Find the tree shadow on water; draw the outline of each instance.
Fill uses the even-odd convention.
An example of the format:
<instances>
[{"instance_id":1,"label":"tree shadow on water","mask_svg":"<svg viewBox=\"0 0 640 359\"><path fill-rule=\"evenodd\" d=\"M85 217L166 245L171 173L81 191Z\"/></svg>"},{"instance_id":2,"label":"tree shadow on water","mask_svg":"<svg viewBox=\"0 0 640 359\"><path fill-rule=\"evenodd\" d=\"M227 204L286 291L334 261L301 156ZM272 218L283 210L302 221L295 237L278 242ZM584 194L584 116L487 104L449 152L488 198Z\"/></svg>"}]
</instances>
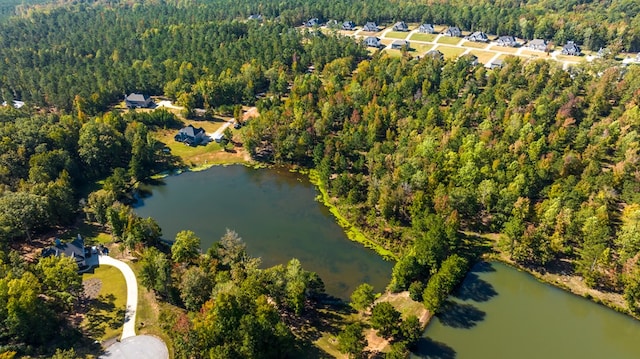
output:
<instances>
[{"instance_id":1,"label":"tree shadow on water","mask_svg":"<svg viewBox=\"0 0 640 359\"><path fill-rule=\"evenodd\" d=\"M479 262L473 266L470 272L472 273L491 272L495 272L496 270L492 265L491 263L487 262Z\"/></svg>"},{"instance_id":2,"label":"tree shadow on water","mask_svg":"<svg viewBox=\"0 0 640 359\"><path fill-rule=\"evenodd\" d=\"M477 302L486 302L498 294L493 285L483 280L476 273L469 273L458 290L454 293L454 297L463 300L473 300Z\"/></svg>"},{"instance_id":3,"label":"tree shadow on water","mask_svg":"<svg viewBox=\"0 0 640 359\"><path fill-rule=\"evenodd\" d=\"M436 341L428 337L423 337L419 339L416 345L416 350L412 353L416 356L420 358L431 359L456 359L456 353L454 349L445 344L441 342Z\"/></svg>"},{"instance_id":4,"label":"tree shadow on water","mask_svg":"<svg viewBox=\"0 0 640 359\"><path fill-rule=\"evenodd\" d=\"M437 315L438 318L443 325L455 328L469 329L475 326L480 322L484 320L486 316L485 312L470 304L459 303L452 301L448 301L441 313Z\"/></svg>"}]
</instances>

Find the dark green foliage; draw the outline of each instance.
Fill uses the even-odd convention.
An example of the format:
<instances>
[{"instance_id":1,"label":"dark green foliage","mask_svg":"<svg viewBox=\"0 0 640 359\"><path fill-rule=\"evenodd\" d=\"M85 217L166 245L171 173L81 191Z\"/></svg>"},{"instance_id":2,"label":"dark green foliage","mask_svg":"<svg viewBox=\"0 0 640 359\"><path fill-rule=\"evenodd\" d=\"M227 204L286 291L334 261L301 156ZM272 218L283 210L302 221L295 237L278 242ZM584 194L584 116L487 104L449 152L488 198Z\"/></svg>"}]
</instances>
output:
<instances>
[{"instance_id":1,"label":"dark green foliage","mask_svg":"<svg viewBox=\"0 0 640 359\"><path fill-rule=\"evenodd\" d=\"M389 302L380 302L373 307L370 319L373 328L377 330L379 335L385 338L395 337L399 334L401 313L396 310Z\"/></svg>"},{"instance_id":2,"label":"dark green foliage","mask_svg":"<svg viewBox=\"0 0 640 359\"><path fill-rule=\"evenodd\" d=\"M367 283L363 283L356 288L352 294L350 299L351 299L350 305L355 309L359 311L364 311L369 308L375 299L374 287Z\"/></svg>"},{"instance_id":3,"label":"dark green foliage","mask_svg":"<svg viewBox=\"0 0 640 359\"><path fill-rule=\"evenodd\" d=\"M411 299L415 301L422 302L422 296L425 288L425 284L423 282L419 281L413 281L409 287L409 294Z\"/></svg>"},{"instance_id":4,"label":"dark green foliage","mask_svg":"<svg viewBox=\"0 0 640 359\"><path fill-rule=\"evenodd\" d=\"M349 325L345 327L343 331L338 334L338 349L343 353L347 354L351 358L358 358L362 356L362 352L366 345L366 340L363 333L363 327L361 323L357 322Z\"/></svg>"},{"instance_id":5,"label":"dark green foliage","mask_svg":"<svg viewBox=\"0 0 640 359\"><path fill-rule=\"evenodd\" d=\"M466 273L468 264L465 259L455 254L446 259L437 273L432 276L425 289L423 295L423 301L428 310L435 314L439 310L448 296L463 278Z\"/></svg>"}]
</instances>

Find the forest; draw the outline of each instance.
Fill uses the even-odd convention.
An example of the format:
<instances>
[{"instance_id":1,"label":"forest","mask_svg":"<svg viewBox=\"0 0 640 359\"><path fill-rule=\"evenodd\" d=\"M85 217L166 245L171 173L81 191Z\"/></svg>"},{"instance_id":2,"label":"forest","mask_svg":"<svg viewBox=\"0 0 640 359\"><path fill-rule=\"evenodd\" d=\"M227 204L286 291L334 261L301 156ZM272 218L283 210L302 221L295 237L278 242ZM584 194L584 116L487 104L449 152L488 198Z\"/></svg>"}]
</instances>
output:
<instances>
[{"instance_id":1,"label":"forest","mask_svg":"<svg viewBox=\"0 0 640 359\"><path fill-rule=\"evenodd\" d=\"M163 312L164 323L178 357L217 355L222 358L294 357L308 348L291 328L326 299L321 278L303 269L297 260L271 268L261 268L259 259L248 256L238 235L231 230L207 253L198 254L199 240L191 231L181 232L170 250L160 242L162 230L152 218L139 218L128 205L135 185L160 172L185 165L165 151L152 133L159 129L180 127L180 118L161 109L147 113L110 111L111 106L133 91L167 96L186 108L188 117L198 107L213 113L238 104L256 105L261 115L243 129L243 144L257 161L311 170L341 213L376 242L398 256L389 290L405 291L436 313L485 245L484 234L499 234L495 248L520 265L540 269L564 261L593 288L623 294L630 313L640 311L640 182L638 136L640 124L640 66L618 67L604 60L561 70L548 61L506 58L504 68L491 70L473 65L463 57L456 62L372 54L348 37L293 29L309 17L387 23L399 20L459 25L463 29L564 41L572 39L592 49L613 45L626 51L640 51L640 5L633 1L588 2L582 1L361 1L200 2L188 1L87 1L20 7L19 15L0 21L0 94L4 101L24 100L27 107L0 107L0 319L0 352L50 356L51 342L68 349L84 336L64 318L76 309L81 286L69 260L48 258L29 263L11 250L37 237L83 220L95 223L141 260L141 284L180 310ZM403 357L416 338L416 319L398 320L400 314L384 305L373 305L373 290L365 285L354 292L351 305L360 312L371 308L369 325L396 343L390 357ZM357 357L363 351L362 322L344 327L338 338L341 351ZM256 12L266 17L264 22L244 20Z\"/></svg>"}]
</instances>

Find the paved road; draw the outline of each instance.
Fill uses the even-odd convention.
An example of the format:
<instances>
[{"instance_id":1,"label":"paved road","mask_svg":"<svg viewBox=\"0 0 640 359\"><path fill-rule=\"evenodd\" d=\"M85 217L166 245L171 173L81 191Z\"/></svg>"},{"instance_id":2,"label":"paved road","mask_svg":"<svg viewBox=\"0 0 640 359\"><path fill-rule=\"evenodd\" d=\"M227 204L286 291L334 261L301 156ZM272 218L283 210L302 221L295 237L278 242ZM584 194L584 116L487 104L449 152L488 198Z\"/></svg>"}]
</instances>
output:
<instances>
[{"instance_id":1,"label":"paved road","mask_svg":"<svg viewBox=\"0 0 640 359\"><path fill-rule=\"evenodd\" d=\"M118 268L124 276L127 287L127 298L125 315L121 340L135 336L136 311L138 303L138 287L135 275L131 268L125 263L121 261L105 255L100 255L98 259L99 264L102 265L112 266Z\"/></svg>"},{"instance_id":2,"label":"paved road","mask_svg":"<svg viewBox=\"0 0 640 359\"><path fill-rule=\"evenodd\" d=\"M169 355L167 347L163 341L156 337L148 335L141 335L127 338L110 346L106 349L104 354L99 357L101 359L168 359Z\"/></svg>"}]
</instances>

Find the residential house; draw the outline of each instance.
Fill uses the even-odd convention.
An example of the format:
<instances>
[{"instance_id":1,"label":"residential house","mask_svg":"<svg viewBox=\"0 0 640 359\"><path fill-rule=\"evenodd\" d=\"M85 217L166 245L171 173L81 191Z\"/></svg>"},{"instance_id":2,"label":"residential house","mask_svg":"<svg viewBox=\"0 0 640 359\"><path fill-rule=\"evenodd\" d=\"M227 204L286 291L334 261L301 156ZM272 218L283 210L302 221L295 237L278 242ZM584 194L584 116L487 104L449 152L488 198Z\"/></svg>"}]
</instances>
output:
<instances>
[{"instance_id":1,"label":"residential house","mask_svg":"<svg viewBox=\"0 0 640 359\"><path fill-rule=\"evenodd\" d=\"M434 59L440 60L444 60L444 55L441 51L437 50L429 50L425 55L425 57L430 57Z\"/></svg>"},{"instance_id":2,"label":"residential house","mask_svg":"<svg viewBox=\"0 0 640 359\"><path fill-rule=\"evenodd\" d=\"M395 23L393 27L393 31L405 32L409 31L409 29L407 25L404 21L400 21L396 23Z\"/></svg>"},{"instance_id":3,"label":"residential house","mask_svg":"<svg viewBox=\"0 0 640 359\"><path fill-rule=\"evenodd\" d=\"M259 21L259 22L263 20L263 18L261 14L251 14L248 18L248 20L252 20Z\"/></svg>"},{"instance_id":4,"label":"residential house","mask_svg":"<svg viewBox=\"0 0 640 359\"><path fill-rule=\"evenodd\" d=\"M89 249L85 247L84 240L79 234L76 239L69 243L63 243L56 237L54 246L47 248L42 251L42 256L45 257L54 256L58 257L64 255L73 258L78 266L79 271L87 269L86 257L91 256Z\"/></svg>"},{"instance_id":5,"label":"residential house","mask_svg":"<svg viewBox=\"0 0 640 359\"><path fill-rule=\"evenodd\" d=\"M487 42L489 41L488 37L486 33L477 31L468 36L465 37L466 40L474 42Z\"/></svg>"},{"instance_id":6,"label":"residential house","mask_svg":"<svg viewBox=\"0 0 640 359\"><path fill-rule=\"evenodd\" d=\"M517 42L513 36L500 36L496 41L497 46L510 47L515 47L518 45Z\"/></svg>"},{"instance_id":7,"label":"residential house","mask_svg":"<svg viewBox=\"0 0 640 359\"><path fill-rule=\"evenodd\" d=\"M308 20L302 24L306 27L310 27L319 26L319 19L317 18L312 18Z\"/></svg>"},{"instance_id":8,"label":"residential house","mask_svg":"<svg viewBox=\"0 0 640 359\"><path fill-rule=\"evenodd\" d=\"M542 39L533 39L526 44L526 48L537 51L546 51L548 45L546 40Z\"/></svg>"},{"instance_id":9,"label":"residential house","mask_svg":"<svg viewBox=\"0 0 640 359\"><path fill-rule=\"evenodd\" d=\"M356 24L352 21L344 21L342 25L342 29L347 31L351 31L355 30L356 26Z\"/></svg>"},{"instance_id":10,"label":"residential house","mask_svg":"<svg viewBox=\"0 0 640 359\"><path fill-rule=\"evenodd\" d=\"M475 66L479 64L478 57L472 54L465 54L467 55L463 55L458 59L464 59L468 61L472 66Z\"/></svg>"},{"instance_id":11,"label":"residential house","mask_svg":"<svg viewBox=\"0 0 640 359\"><path fill-rule=\"evenodd\" d=\"M363 30L363 31L368 32L376 32L378 31L378 27L376 23L374 22L368 22L364 25Z\"/></svg>"},{"instance_id":12,"label":"residential house","mask_svg":"<svg viewBox=\"0 0 640 359\"><path fill-rule=\"evenodd\" d=\"M563 47L561 53L564 55L576 56L580 56L581 54L581 50L579 46L572 41L568 41Z\"/></svg>"},{"instance_id":13,"label":"residential house","mask_svg":"<svg viewBox=\"0 0 640 359\"><path fill-rule=\"evenodd\" d=\"M406 40L402 40L398 39L399 40L394 40L391 45L391 49L396 49L400 50L400 49L404 48L407 50L411 49L410 48L410 42Z\"/></svg>"},{"instance_id":14,"label":"residential house","mask_svg":"<svg viewBox=\"0 0 640 359\"><path fill-rule=\"evenodd\" d=\"M206 136L205 130L202 128L196 128L191 125L189 125L179 130L178 134L174 135L174 139L179 142L182 142L190 146L196 146L201 143L205 140Z\"/></svg>"},{"instance_id":15,"label":"residential house","mask_svg":"<svg viewBox=\"0 0 640 359\"><path fill-rule=\"evenodd\" d=\"M601 58L607 57L607 56L611 55L611 50L607 48L603 48L601 47L598 51L596 55L596 57Z\"/></svg>"},{"instance_id":16,"label":"residential house","mask_svg":"<svg viewBox=\"0 0 640 359\"><path fill-rule=\"evenodd\" d=\"M504 64L502 59L497 59L493 61L486 67L489 67L491 69L499 69L503 67L503 63Z\"/></svg>"},{"instance_id":17,"label":"residential house","mask_svg":"<svg viewBox=\"0 0 640 359\"><path fill-rule=\"evenodd\" d=\"M420 25L418 29L419 34L420 33L431 34L435 32L435 30L432 24L429 24L425 23L421 25Z\"/></svg>"},{"instance_id":18,"label":"residential house","mask_svg":"<svg viewBox=\"0 0 640 359\"><path fill-rule=\"evenodd\" d=\"M364 43L369 47L374 47L379 48L382 46L381 43L380 39L378 37L374 37L370 36L370 37L365 38Z\"/></svg>"},{"instance_id":19,"label":"residential house","mask_svg":"<svg viewBox=\"0 0 640 359\"><path fill-rule=\"evenodd\" d=\"M452 26L454 27L449 27L445 30L443 34L444 36L457 37L461 37L462 35L461 30L456 26Z\"/></svg>"},{"instance_id":20,"label":"residential house","mask_svg":"<svg viewBox=\"0 0 640 359\"><path fill-rule=\"evenodd\" d=\"M13 100L12 102L12 106L17 109L22 108L25 104L25 102L16 100ZM2 104L2 106L8 106L8 105L7 101L3 101Z\"/></svg>"},{"instance_id":21,"label":"residential house","mask_svg":"<svg viewBox=\"0 0 640 359\"><path fill-rule=\"evenodd\" d=\"M130 95L126 96L125 101L127 108L146 108L152 105L152 101L151 99L148 95L136 93L131 93Z\"/></svg>"}]
</instances>

